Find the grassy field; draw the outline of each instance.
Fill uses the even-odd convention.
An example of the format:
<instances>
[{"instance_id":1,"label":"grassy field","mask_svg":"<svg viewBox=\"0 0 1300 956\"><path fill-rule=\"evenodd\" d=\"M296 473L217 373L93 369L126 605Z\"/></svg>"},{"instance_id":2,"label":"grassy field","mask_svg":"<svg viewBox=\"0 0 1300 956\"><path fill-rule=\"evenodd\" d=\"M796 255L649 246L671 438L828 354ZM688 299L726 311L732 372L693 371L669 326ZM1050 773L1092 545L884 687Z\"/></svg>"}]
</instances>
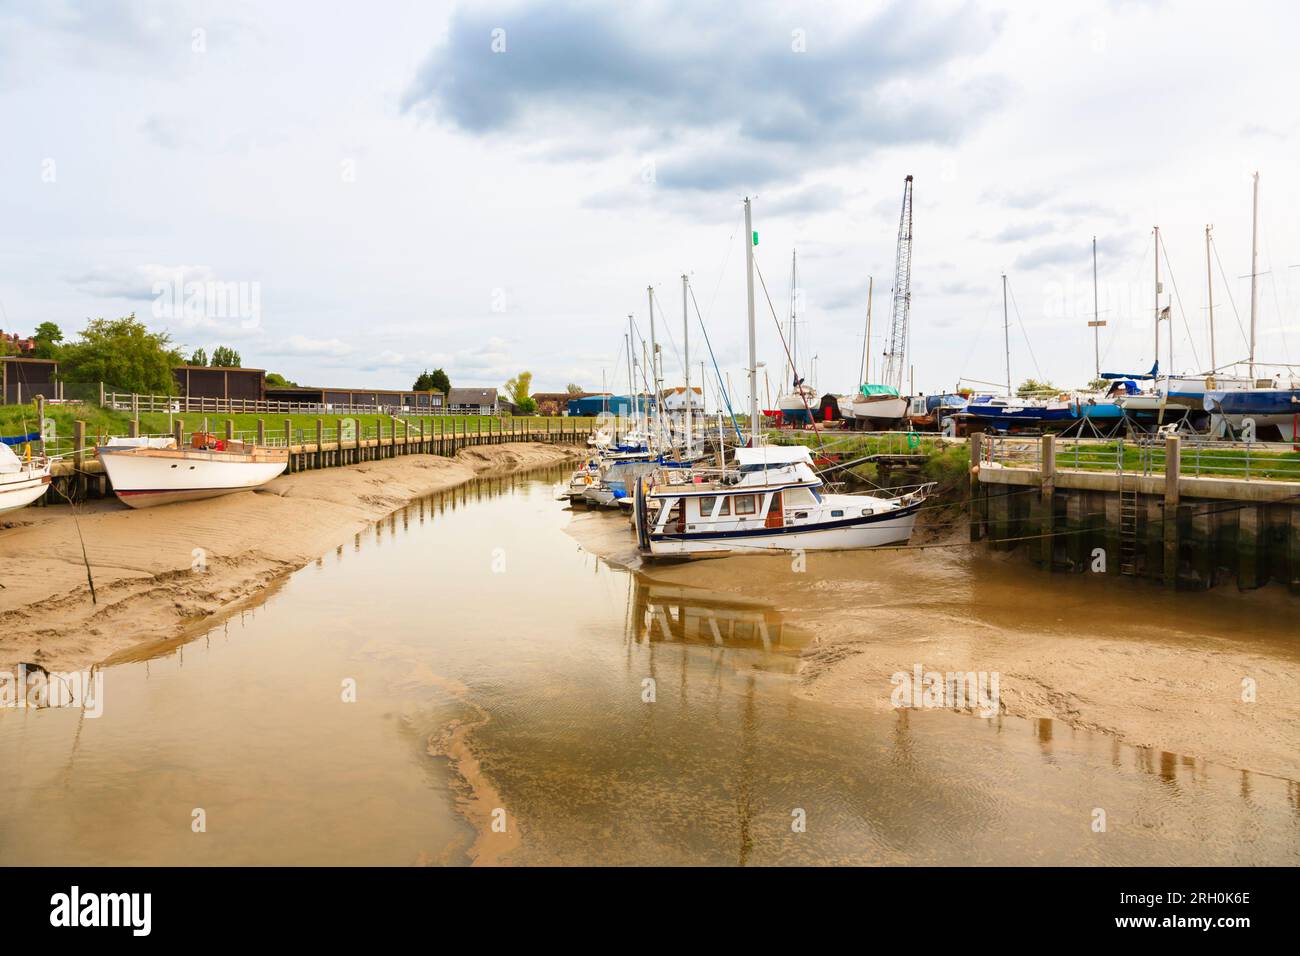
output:
<instances>
[{"instance_id":1,"label":"grassy field","mask_svg":"<svg viewBox=\"0 0 1300 956\"><path fill-rule=\"evenodd\" d=\"M219 415L194 413L169 416L164 411L140 414L140 434L169 434L175 421L182 421L186 433L202 429L206 420L208 430L224 435L227 420L233 421L236 433L256 433L258 418L264 419L267 437L282 437L286 419L291 422L296 442L303 437L314 438L318 418L322 421L332 441L338 418L353 419L362 437L372 437L381 422L385 436L390 432L391 417L379 415L263 415L247 414ZM76 420L85 422L89 444L101 437L128 435L131 414L105 409L91 403L71 406L47 406L46 416L54 420L59 451L70 448ZM484 432L501 430L501 421L493 416L434 416L403 418L413 431L418 431L422 420L430 434L436 435L439 429L475 432L481 427ZM40 431L34 404L0 406L0 436L13 436ZM593 418L548 418L537 416L514 419L516 426L545 431L549 419L553 430L590 427ZM403 434L400 422L397 434Z\"/></svg>"}]
</instances>

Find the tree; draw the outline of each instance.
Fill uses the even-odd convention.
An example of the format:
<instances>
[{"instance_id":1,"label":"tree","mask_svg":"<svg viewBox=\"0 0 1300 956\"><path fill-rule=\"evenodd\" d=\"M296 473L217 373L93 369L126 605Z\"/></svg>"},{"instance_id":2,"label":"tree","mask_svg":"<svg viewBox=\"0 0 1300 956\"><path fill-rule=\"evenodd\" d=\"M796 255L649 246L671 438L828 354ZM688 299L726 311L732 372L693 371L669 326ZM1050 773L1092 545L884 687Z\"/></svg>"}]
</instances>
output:
<instances>
[{"instance_id":1,"label":"tree","mask_svg":"<svg viewBox=\"0 0 1300 956\"><path fill-rule=\"evenodd\" d=\"M1046 381L1040 382L1031 378L1024 381L1017 389L1017 397L1024 398L1054 394L1059 391L1050 381Z\"/></svg>"},{"instance_id":2,"label":"tree","mask_svg":"<svg viewBox=\"0 0 1300 956\"><path fill-rule=\"evenodd\" d=\"M202 348L198 348L192 353L188 364L198 366L209 366L208 357L206 351Z\"/></svg>"},{"instance_id":3,"label":"tree","mask_svg":"<svg viewBox=\"0 0 1300 956\"><path fill-rule=\"evenodd\" d=\"M59 345L63 340L64 336L58 325L52 322L47 321L39 324L32 336L35 347L35 357L46 359L54 359L58 357L59 351Z\"/></svg>"},{"instance_id":4,"label":"tree","mask_svg":"<svg viewBox=\"0 0 1300 956\"><path fill-rule=\"evenodd\" d=\"M504 390L509 401L522 410L527 402L531 401L529 393L531 388L532 372L524 371L505 382Z\"/></svg>"},{"instance_id":5,"label":"tree","mask_svg":"<svg viewBox=\"0 0 1300 956\"><path fill-rule=\"evenodd\" d=\"M62 380L69 382L103 382L119 389L138 393L173 394L176 388L172 368L184 362L183 355L172 344L166 332L152 332L132 314L126 317L108 320L101 317L90 321L78 340L63 347L60 362Z\"/></svg>"},{"instance_id":6,"label":"tree","mask_svg":"<svg viewBox=\"0 0 1300 956\"><path fill-rule=\"evenodd\" d=\"M575 383L569 383L566 387L566 391L569 396L574 398L582 396L584 393L584 389Z\"/></svg>"},{"instance_id":7,"label":"tree","mask_svg":"<svg viewBox=\"0 0 1300 956\"><path fill-rule=\"evenodd\" d=\"M298 383L287 380L283 375L273 372L267 372L265 378L267 386L280 387L296 387Z\"/></svg>"},{"instance_id":8,"label":"tree","mask_svg":"<svg viewBox=\"0 0 1300 956\"><path fill-rule=\"evenodd\" d=\"M211 359L212 367L231 368L237 368L241 367L241 358L238 352L226 346L219 346L214 349Z\"/></svg>"},{"instance_id":9,"label":"tree","mask_svg":"<svg viewBox=\"0 0 1300 956\"><path fill-rule=\"evenodd\" d=\"M449 377L445 371L441 368L437 368L431 374L432 387L440 390L445 394L449 392L451 388Z\"/></svg>"}]
</instances>

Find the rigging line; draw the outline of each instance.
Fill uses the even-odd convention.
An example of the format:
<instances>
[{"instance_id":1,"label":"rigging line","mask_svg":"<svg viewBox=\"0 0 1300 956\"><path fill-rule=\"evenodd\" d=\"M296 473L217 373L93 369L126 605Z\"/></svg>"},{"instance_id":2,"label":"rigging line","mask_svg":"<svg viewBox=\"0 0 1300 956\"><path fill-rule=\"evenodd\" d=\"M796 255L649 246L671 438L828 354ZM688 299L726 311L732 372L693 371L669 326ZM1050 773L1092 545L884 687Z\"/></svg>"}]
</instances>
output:
<instances>
[{"instance_id":1,"label":"rigging line","mask_svg":"<svg viewBox=\"0 0 1300 956\"><path fill-rule=\"evenodd\" d=\"M1163 251L1169 278L1174 290L1174 296L1179 306L1188 340L1193 356L1195 367L1201 367L1199 357L1182 302L1176 281L1172 271L1172 267L1163 235L1160 238L1160 244ZM1172 375L1175 370L1171 367L1166 374ZM1170 334L1172 339L1172 321L1171 323Z\"/></svg>"},{"instance_id":2,"label":"rigging line","mask_svg":"<svg viewBox=\"0 0 1300 956\"><path fill-rule=\"evenodd\" d=\"M971 342L959 370L958 381L964 378L964 372L987 325L989 317L996 303L996 299L989 299L985 315L980 325L974 338Z\"/></svg>"},{"instance_id":3,"label":"rigging line","mask_svg":"<svg viewBox=\"0 0 1300 956\"><path fill-rule=\"evenodd\" d=\"M1039 367L1020 314L1013 290L1008 281L1008 289L1012 304L1028 351L1035 368L1036 374L1041 382L1045 380Z\"/></svg>"},{"instance_id":4,"label":"rigging line","mask_svg":"<svg viewBox=\"0 0 1300 956\"><path fill-rule=\"evenodd\" d=\"M1212 237L1211 244L1216 262L1220 269L1223 286L1227 295L1239 328L1243 344L1248 344L1248 337L1242 322L1231 292L1231 284L1226 274L1217 250L1217 244Z\"/></svg>"},{"instance_id":5,"label":"rigging line","mask_svg":"<svg viewBox=\"0 0 1300 956\"><path fill-rule=\"evenodd\" d=\"M718 277L706 311L711 314L714 306L732 254L736 245L735 240L743 222L743 212L734 219L731 235L728 240L726 256L718 273ZM699 310L697 305L697 315Z\"/></svg>"},{"instance_id":6,"label":"rigging line","mask_svg":"<svg viewBox=\"0 0 1300 956\"><path fill-rule=\"evenodd\" d=\"M730 419L737 436L738 442L743 443L744 439L733 409L730 396L726 388L697 302L693 290L693 285L688 282L688 292L695 309L705 343L708 350L717 380L717 391L721 399L720 404L725 404Z\"/></svg>"},{"instance_id":7,"label":"rigging line","mask_svg":"<svg viewBox=\"0 0 1300 956\"><path fill-rule=\"evenodd\" d=\"M1265 232L1265 246L1268 251L1267 256L1268 260L1270 281L1272 285L1274 294L1274 307L1277 318L1278 330L1282 340L1282 350L1284 359L1290 362L1289 350L1285 332L1285 324L1281 313L1280 300L1277 289L1276 272L1273 268L1271 245L1268 238L1269 234Z\"/></svg>"},{"instance_id":8,"label":"rigging line","mask_svg":"<svg viewBox=\"0 0 1300 956\"><path fill-rule=\"evenodd\" d=\"M797 369L784 338L781 333L779 320L777 320L775 311L758 263L757 256L753 257L755 271L758 275L763 292L771 313L784 349L795 379L799 378ZM795 388L795 394L799 396L808 414L810 424L815 424L812 409L802 388ZM824 444L820 431L814 428L813 433L817 437L819 450L824 451Z\"/></svg>"},{"instance_id":9,"label":"rigging line","mask_svg":"<svg viewBox=\"0 0 1300 956\"><path fill-rule=\"evenodd\" d=\"M678 363L684 370L685 366L682 352L677 346L671 330L671 325L659 302L660 296L656 294L655 299L655 307L660 317L663 319L665 331L669 339L669 343L672 350L672 354L676 357Z\"/></svg>"}]
</instances>

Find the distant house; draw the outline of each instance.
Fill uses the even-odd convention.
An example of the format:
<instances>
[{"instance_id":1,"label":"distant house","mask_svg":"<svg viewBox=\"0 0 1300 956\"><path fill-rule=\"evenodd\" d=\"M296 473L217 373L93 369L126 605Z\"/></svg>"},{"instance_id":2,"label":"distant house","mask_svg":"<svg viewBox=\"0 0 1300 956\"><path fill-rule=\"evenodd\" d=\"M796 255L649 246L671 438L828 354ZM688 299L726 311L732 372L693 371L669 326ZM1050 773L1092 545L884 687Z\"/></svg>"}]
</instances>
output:
<instances>
[{"instance_id":1,"label":"distant house","mask_svg":"<svg viewBox=\"0 0 1300 956\"><path fill-rule=\"evenodd\" d=\"M678 386L662 390L662 398L664 411L669 413L685 411L688 406L686 386ZM703 391L699 386L691 386L689 406L692 412L701 412L705 409Z\"/></svg>"},{"instance_id":2,"label":"distant house","mask_svg":"<svg viewBox=\"0 0 1300 956\"><path fill-rule=\"evenodd\" d=\"M42 359L12 356L0 357L0 390L4 404L19 404L28 402L38 394L50 399L61 397L56 380L58 369L58 361Z\"/></svg>"},{"instance_id":3,"label":"distant house","mask_svg":"<svg viewBox=\"0 0 1300 956\"><path fill-rule=\"evenodd\" d=\"M447 393L447 411L458 414L470 414L493 415L501 411L506 403L499 397L496 388L469 387L465 388L452 387Z\"/></svg>"},{"instance_id":4,"label":"distant house","mask_svg":"<svg viewBox=\"0 0 1300 956\"><path fill-rule=\"evenodd\" d=\"M184 398L231 400L240 401L260 401L266 398L265 369L231 368L190 365L173 367L173 374L180 396Z\"/></svg>"},{"instance_id":5,"label":"distant house","mask_svg":"<svg viewBox=\"0 0 1300 956\"><path fill-rule=\"evenodd\" d=\"M531 397L536 404L538 415L555 416L566 414L568 403L571 399L589 397L594 393L580 392L575 395L567 392L548 393L540 392L532 394Z\"/></svg>"},{"instance_id":6,"label":"distant house","mask_svg":"<svg viewBox=\"0 0 1300 956\"><path fill-rule=\"evenodd\" d=\"M6 342L14 349L18 356L29 356L35 351L36 345L34 339L30 337L23 337L16 333L6 333L0 329L0 339Z\"/></svg>"}]
</instances>

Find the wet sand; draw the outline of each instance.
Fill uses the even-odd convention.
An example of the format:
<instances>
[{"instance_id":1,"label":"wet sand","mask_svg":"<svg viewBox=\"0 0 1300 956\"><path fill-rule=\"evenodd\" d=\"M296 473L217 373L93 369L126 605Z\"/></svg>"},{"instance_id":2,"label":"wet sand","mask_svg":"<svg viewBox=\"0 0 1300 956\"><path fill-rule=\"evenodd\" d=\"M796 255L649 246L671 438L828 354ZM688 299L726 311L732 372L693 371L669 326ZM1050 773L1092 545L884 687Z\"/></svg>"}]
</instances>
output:
<instances>
[{"instance_id":1,"label":"wet sand","mask_svg":"<svg viewBox=\"0 0 1300 956\"><path fill-rule=\"evenodd\" d=\"M68 506L29 508L7 515L0 536L0 668L11 670L20 662L35 662L49 669L80 670L141 644L171 639L202 626L214 613L253 599L287 574L302 567L408 501L486 475L556 464L573 457L571 448L524 443L463 449L456 457L410 456L283 476L258 491L134 511L113 499L80 505L76 519ZM93 572L97 603L92 603L77 525Z\"/></svg>"},{"instance_id":2,"label":"wet sand","mask_svg":"<svg viewBox=\"0 0 1300 956\"><path fill-rule=\"evenodd\" d=\"M891 712L892 674L914 670L999 672L1002 713L1014 717L1055 719L1075 729L1103 733L1134 747L1204 759L1225 766L1300 781L1300 611L1295 598L1277 589L1253 592L1171 593L1146 582L1103 580L1084 575L1046 574L1016 554L996 554L949 537L953 547L913 551L809 553L805 571L795 571L790 556L758 555L679 563L641 562L622 515L576 510L568 531L584 548L664 584L696 587L765 601L816 637L799 662L799 694L806 700ZM1254 682L1256 701L1243 701L1243 681Z\"/></svg>"}]
</instances>

